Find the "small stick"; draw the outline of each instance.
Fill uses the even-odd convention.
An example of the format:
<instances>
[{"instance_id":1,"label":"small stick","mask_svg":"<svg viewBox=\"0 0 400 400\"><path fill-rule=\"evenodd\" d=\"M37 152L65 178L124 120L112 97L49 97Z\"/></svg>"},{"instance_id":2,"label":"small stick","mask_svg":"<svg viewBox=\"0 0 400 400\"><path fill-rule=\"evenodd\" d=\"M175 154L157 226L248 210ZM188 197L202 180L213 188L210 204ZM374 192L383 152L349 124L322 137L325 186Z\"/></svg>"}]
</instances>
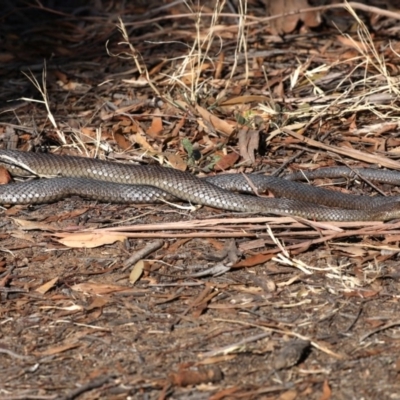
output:
<instances>
[{"instance_id":1,"label":"small stick","mask_svg":"<svg viewBox=\"0 0 400 400\"><path fill-rule=\"evenodd\" d=\"M123 263L123 267L121 271L122 272L126 271L130 266L134 264L141 259L143 259L156 250L157 250L163 246L164 242L161 240L157 240L151 243L150 243L146 246L140 250L136 252Z\"/></svg>"}]
</instances>

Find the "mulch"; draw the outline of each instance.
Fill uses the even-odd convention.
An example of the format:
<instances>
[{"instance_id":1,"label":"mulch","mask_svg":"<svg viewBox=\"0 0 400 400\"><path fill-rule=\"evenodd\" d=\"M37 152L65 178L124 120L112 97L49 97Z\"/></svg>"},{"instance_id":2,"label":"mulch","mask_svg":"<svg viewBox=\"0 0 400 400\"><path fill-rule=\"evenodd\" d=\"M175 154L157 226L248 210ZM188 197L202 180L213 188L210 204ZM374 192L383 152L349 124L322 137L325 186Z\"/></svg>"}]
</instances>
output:
<instances>
[{"instance_id":1,"label":"mulch","mask_svg":"<svg viewBox=\"0 0 400 400\"><path fill-rule=\"evenodd\" d=\"M0 399L282 399L397 399L400 393L399 290L399 221L351 223L320 222L279 216L245 215L186 204L134 205L103 204L74 197L46 205L3 207L0 225ZM395 11L380 1L347 11L340 6L312 9L326 19L316 26L299 17L291 31L280 35L261 2L249 1L247 18L241 16L230 2L220 9L211 1L199 7L181 2L87 2L76 0L64 4L5 1L0 18L0 137L3 148L100 158L116 161L163 165L203 176L223 172L263 172L276 175L337 165L399 169L399 30ZM376 188L358 179L322 179L311 183L350 193L376 195ZM381 184L378 189L385 195L398 195L398 188Z\"/></svg>"}]
</instances>

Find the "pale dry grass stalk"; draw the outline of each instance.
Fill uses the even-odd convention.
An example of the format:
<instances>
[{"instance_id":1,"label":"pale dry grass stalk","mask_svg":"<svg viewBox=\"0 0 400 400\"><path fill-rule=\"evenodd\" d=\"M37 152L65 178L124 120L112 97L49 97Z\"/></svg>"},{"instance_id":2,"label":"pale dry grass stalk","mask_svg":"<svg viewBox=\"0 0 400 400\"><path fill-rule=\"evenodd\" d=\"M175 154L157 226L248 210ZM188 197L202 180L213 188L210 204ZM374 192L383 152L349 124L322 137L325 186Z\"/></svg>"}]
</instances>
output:
<instances>
[{"instance_id":1,"label":"pale dry grass stalk","mask_svg":"<svg viewBox=\"0 0 400 400\"><path fill-rule=\"evenodd\" d=\"M206 63L213 64L213 60L210 54L211 48L217 36L214 27L217 25L226 0L217 0L215 4L211 19L210 25L207 29L203 27L204 19L201 10L195 11L188 1L184 1L194 19L195 39L190 47L187 55L183 57L180 65L175 73L169 77L171 87L178 85L183 88L187 95L189 103L196 104L205 82L203 79L203 71ZM189 81L189 85L185 82Z\"/></svg>"},{"instance_id":2,"label":"pale dry grass stalk","mask_svg":"<svg viewBox=\"0 0 400 400\"><path fill-rule=\"evenodd\" d=\"M235 50L234 63L231 68L230 79L226 82L226 87L230 84L233 77L236 71L238 63L239 55L243 52L245 59L245 81L247 81L249 76L248 46L247 45L247 30L246 26L247 12L247 0L239 0L238 4L239 6L239 18L238 27L237 42Z\"/></svg>"},{"instance_id":3,"label":"pale dry grass stalk","mask_svg":"<svg viewBox=\"0 0 400 400\"><path fill-rule=\"evenodd\" d=\"M117 27L120 32L122 36L124 41L119 43L119 44L128 46L129 51L124 53L118 54L118 57L130 60L134 60L133 61L140 75L145 77L148 85L149 85L157 96L160 96L160 93L158 89L152 81L150 77L148 69L144 60L140 53L131 42L127 31L124 23L120 17ZM107 49L108 55L115 56L111 52Z\"/></svg>"},{"instance_id":4,"label":"pale dry grass stalk","mask_svg":"<svg viewBox=\"0 0 400 400\"><path fill-rule=\"evenodd\" d=\"M194 19L194 29L195 31L194 40L190 47L187 55L183 57L181 62L176 72L169 76L169 83L172 88L178 85L184 90L190 103L196 104L203 91L203 88L207 81L204 77L204 71L206 64L214 64L214 56L210 54L212 47L216 40L219 40L219 46L222 50L223 44L222 39L218 34L218 24L224 8L226 0L216 0L210 22L209 27L204 27L204 15L201 11L195 11L193 7L187 1L185 3ZM230 77L226 82L226 88L232 83L232 79L237 69L240 54L244 54L245 60L245 78L247 81L249 74L247 40L246 22L247 14L247 0L239 0L239 10L237 42L235 53L234 62L230 69Z\"/></svg>"},{"instance_id":5,"label":"pale dry grass stalk","mask_svg":"<svg viewBox=\"0 0 400 400\"><path fill-rule=\"evenodd\" d=\"M22 71L22 72L35 87L39 92L43 100L37 100L30 98L26 98L24 97L20 99L29 102L34 102L46 105L45 106L48 118L55 130L62 144L66 144L67 142L64 134L59 128L53 115L51 111L46 84L47 80L47 71L46 62L44 64L42 75L42 84L40 84L36 78L32 73L28 74Z\"/></svg>"}]
</instances>

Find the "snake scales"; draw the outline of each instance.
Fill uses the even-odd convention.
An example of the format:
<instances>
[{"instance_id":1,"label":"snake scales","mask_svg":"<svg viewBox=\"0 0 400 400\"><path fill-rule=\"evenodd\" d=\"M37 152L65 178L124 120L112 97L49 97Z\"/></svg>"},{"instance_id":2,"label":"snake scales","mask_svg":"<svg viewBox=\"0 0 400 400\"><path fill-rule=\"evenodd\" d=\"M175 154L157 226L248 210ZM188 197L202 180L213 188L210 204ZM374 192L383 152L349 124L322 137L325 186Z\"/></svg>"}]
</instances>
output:
<instances>
[{"instance_id":1,"label":"snake scales","mask_svg":"<svg viewBox=\"0 0 400 400\"><path fill-rule=\"evenodd\" d=\"M35 204L55 201L74 195L106 202L133 203L147 203L180 200L227 210L251 213L298 216L314 220L339 221L357 221L388 220L400 217L400 196L382 197L357 196L319 188L306 184L269 176L260 175L224 174L202 179L191 174L159 166L144 166L110 162L87 158L23 152L11 150L0 150L0 165L5 166L13 176L32 176L54 178L34 180L0 186L0 204ZM356 172L372 180L396 183L400 183L400 174L396 172L366 169L360 169ZM269 191L280 198L268 198L236 193L231 190L247 193L252 192L252 186L256 187L259 193ZM339 175L349 175L352 171L348 169L342 171Z\"/></svg>"}]
</instances>

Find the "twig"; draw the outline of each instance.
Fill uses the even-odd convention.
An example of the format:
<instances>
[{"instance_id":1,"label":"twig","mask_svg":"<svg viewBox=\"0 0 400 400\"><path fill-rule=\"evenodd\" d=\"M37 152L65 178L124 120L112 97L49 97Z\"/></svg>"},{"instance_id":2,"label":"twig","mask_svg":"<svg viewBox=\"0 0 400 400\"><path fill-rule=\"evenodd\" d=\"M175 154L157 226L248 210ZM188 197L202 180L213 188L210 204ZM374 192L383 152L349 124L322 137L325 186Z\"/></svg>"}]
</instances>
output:
<instances>
[{"instance_id":1,"label":"twig","mask_svg":"<svg viewBox=\"0 0 400 400\"><path fill-rule=\"evenodd\" d=\"M282 127L282 131L308 145L343 155L359 160L381 165L388 168L400 170L400 164L398 161L392 160L387 157L378 155L371 154L361 151L354 149L348 148L344 149L336 146L327 145L315 140L306 137L302 135L288 129Z\"/></svg>"},{"instance_id":2,"label":"twig","mask_svg":"<svg viewBox=\"0 0 400 400\"><path fill-rule=\"evenodd\" d=\"M98 377L87 383L71 391L67 394L66 395L57 397L55 400L72 400L74 399L83 393L102 386L106 383L111 379L112 379L116 376L114 375L105 375Z\"/></svg>"},{"instance_id":3,"label":"twig","mask_svg":"<svg viewBox=\"0 0 400 400\"><path fill-rule=\"evenodd\" d=\"M377 329L371 331L362 336L361 335L360 342L362 342L367 338L377 333L391 328L400 325L400 320L397 321L393 322L392 322L377 328Z\"/></svg>"},{"instance_id":4,"label":"twig","mask_svg":"<svg viewBox=\"0 0 400 400\"><path fill-rule=\"evenodd\" d=\"M123 267L120 272L122 272L126 271L130 266L134 264L138 261L146 257L153 252L158 249L162 247L164 243L162 240L157 240L155 241L150 243L140 250L136 252L123 263Z\"/></svg>"}]
</instances>

